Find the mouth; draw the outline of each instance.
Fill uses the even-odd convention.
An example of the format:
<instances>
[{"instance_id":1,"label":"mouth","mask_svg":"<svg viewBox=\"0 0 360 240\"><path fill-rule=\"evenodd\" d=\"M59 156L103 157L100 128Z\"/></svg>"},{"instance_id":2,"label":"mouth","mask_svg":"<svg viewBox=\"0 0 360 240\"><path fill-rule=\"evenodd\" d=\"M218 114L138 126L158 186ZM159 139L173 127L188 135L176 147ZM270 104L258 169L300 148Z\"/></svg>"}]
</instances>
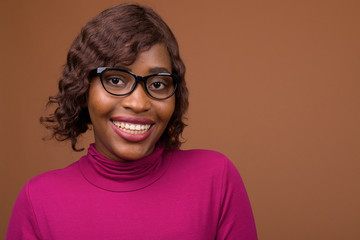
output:
<instances>
[{"instance_id":1,"label":"mouth","mask_svg":"<svg viewBox=\"0 0 360 240\"><path fill-rule=\"evenodd\" d=\"M111 120L112 123L118 128L122 131L128 133L136 135L143 134L147 132L151 128L152 124L136 124L127 122L117 121Z\"/></svg>"}]
</instances>

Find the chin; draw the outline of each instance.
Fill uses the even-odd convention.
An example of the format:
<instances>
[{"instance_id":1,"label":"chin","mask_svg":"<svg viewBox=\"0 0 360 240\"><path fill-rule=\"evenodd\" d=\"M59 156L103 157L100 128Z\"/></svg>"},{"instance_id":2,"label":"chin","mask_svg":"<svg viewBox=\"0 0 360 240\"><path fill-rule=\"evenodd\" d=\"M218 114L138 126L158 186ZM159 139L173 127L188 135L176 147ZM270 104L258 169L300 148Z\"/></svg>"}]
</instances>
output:
<instances>
[{"instance_id":1,"label":"chin","mask_svg":"<svg viewBox=\"0 0 360 240\"><path fill-rule=\"evenodd\" d=\"M130 147L128 148L123 148L121 152L116 153L115 157L116 159L117 160L132 161L140 159L145 157L151 154L153 151L155 147L150 148L138 147Z\"/></svg>"}]
</instances>

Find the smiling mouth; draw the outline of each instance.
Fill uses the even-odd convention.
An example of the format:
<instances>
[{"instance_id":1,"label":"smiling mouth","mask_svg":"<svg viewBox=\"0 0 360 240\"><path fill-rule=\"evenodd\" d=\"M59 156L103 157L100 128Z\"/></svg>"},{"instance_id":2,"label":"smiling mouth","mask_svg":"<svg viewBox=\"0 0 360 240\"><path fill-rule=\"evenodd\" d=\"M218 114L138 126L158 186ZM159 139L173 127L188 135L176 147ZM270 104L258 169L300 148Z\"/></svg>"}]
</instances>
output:
<instances>
[{"instance_id":1,"label":"smiling mouth","mask_svg":"<svg viewBox=\"0 0 360 240\"><path fill-rule=\"evenodd\" d=\"M152 125L150 124L134 124L132 123L115 121L111 120L113 124L121 130L121 131L132 134L142 134L148 131Z\"/></svg>"}]
</instances>

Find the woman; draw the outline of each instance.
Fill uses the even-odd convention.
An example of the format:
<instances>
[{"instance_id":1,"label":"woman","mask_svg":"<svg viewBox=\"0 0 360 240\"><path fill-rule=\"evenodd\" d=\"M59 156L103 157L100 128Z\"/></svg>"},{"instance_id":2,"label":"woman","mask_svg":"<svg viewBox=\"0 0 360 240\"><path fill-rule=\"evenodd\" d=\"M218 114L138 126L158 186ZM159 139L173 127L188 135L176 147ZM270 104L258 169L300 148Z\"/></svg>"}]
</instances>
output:
<instances>
[{"instance_id":1,"label":"woman","mask_svg":"<svg viewBox=\"0 0 360 240\"><path fill-rule=\"evenodd\" d=\"M66 168L45 173L30 180L22 190L16 202L9 225L7 239L257 239L255 225L245 188L235 167L225 156L215 152L203 150L179 151L181 143L179 138L185 126L183 116L188 106L188 93L184 79L185 67L180 57L177 42L170 29L152 9L132 4L122 4L106 10L87 23L69 50L66 65L59 83L59 93L49 99L49 104L58 104L54 114L40 119L58 140L71 140L72 148L76 150L77 137L88 130L89 125L93 127L95 142L88 148L88 154Z\"/></svg>"}]
</instances>

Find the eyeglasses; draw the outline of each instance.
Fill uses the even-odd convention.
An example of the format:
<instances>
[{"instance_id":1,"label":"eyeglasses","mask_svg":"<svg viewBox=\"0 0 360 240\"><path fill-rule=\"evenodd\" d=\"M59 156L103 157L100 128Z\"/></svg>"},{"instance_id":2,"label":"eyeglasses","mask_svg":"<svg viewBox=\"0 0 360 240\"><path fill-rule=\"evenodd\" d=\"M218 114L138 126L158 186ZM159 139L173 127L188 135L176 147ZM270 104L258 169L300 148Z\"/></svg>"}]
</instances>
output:
<instances>
[{"instance_id":1,"label":"eyeglasses","mask_svg":"<svg viewBox=\"0 0 360 240\"><path fill-rule=\"evenodd\" d=\"M180 77L178 75L167 73L160 73L148 75L143 77L135 74L131 72L120 68L104 67L100 67L90 72L90 74L97 74L100 78L103 88L110 94L117 96L122 96L131 94L134 90L139 82L143 82L146 92L152 97L159 100L164 100L171 97L175 92L180 81Z\"/></svg>"}]
</instances>

